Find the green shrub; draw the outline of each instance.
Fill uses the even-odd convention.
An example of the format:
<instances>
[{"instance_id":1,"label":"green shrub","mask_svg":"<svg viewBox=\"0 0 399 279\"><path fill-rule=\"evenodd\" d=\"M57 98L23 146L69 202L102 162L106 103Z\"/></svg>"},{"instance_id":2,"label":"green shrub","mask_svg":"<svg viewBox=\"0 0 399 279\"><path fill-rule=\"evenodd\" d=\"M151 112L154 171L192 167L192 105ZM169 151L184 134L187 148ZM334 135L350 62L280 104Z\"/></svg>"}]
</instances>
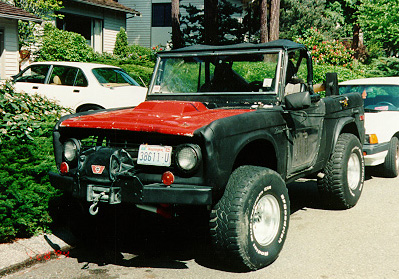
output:
<instances>
[{"instance_id":1,"label":"green shrub","mask_svg":"<svg viewBox=\"0 0 399 279\"><path fill-rule=\"evenodd\" d=\"M48 180L48 171L54 168L55 164L53 158L52 137L51 132L58 118L68 111L40 96L31 96L14 92L10 84L6 84L4 87L0 87L0 113L2 117L0 125L0 242L6 242L18 237L27 237L41 231L46 231L51 221L48 211L48 201L56 195L56 191L50 184Z\"/></svg>"},{"instance_id":2,"label":"green shrub","mask_svg":"<svg viewBox=\"0 0 399 279\"><path fill-rule=\"evenodd\" d=\"M36 54L37 56L36 61L66 61L87 62L94 59L95 54L92 48L87 44L86 39L82 35L72 32L60 30L50 24L46 24L44 31L44 34L42 38L42 45Z\"/></svg>"},{"instance_id":3,"label":"green shrub","mask_svg":"<svg viewBox=\"0 0 399 279\"><path fill-rule=\"evenodd\" d=\"M129 51L128 44L127 35L124 28L121 27L116 37L115 46L113 51L114 55L121 56L127 56Z\"/></svg>"},{"instance_id":4,"label":"green shrub","mask_svg":"<svg viewBox=\"0 0 399 279\"><path fill-rule=\"evenodd\" d=\"M330 65L322 64L323 65L318 64L314 64L313 67L313 83L316 84L321 83L325 81L326 73L331 73L336 72L338 75L338 82L354 79L364 78L365 76L364 70L358 69L359 68L353 69L349 69L345 67L339 66Z\"/></svg>"},{"instance_id":5,"label":"green shrub","mask_svg":"<svg viewBox=\"0 0 399 279\"><path fill-rule=\"evenodd\" d=\"M371 69L367 72L367 76L370 77L382 77L399 76L399 58L395 57L381 57L381 58L373 60L370 66Z\"/></svg>"}]
</instances>

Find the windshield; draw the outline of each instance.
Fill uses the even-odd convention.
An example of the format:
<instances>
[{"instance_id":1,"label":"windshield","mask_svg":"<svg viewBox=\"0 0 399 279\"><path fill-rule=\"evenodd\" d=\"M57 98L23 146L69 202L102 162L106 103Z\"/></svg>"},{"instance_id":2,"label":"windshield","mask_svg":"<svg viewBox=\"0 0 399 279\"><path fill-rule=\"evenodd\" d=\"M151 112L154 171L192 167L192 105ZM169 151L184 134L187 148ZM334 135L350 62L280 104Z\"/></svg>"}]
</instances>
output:
<instances>
[{"instance_id":1,"label":"windshield","mask_svg":"<svg viewBox=\"0 0 399 279\"><path fill-rule=\"evenodd\" d=\"M94 75L100 84L105 87L131 86L139 86L139 84L131 77L124 71L122 69L112 68L96 68L92 70L92 71Z\"/></svg>"},{"instance_id":2,"label":"windshield","mask_svg":"<svg viewBox=\"0 0 399 279\"><path fill-rule=\"evenodd\" d=\"M382 110L395 111L399 110L399 85L340 85L339 92L341 94L353 92L359 92L364 100L364 105L365 109Z\"/></svg>"},{"instance_id":3,"label":"windshield","mask_svg":"<svg viewBox=\"0 0 399 279\"><path fill-rule=\"evenodd\" d=\"M259 92L270 94L276 94L276 75L280 59L280 52L260 54L245 54L225 55L227 54L189 57L172 57L162 58L159 63L154 81L151 94L185 94L195 93L202 94L218 92L226 93L242 92L240 93Z\"/></svg>"}]
</instances>

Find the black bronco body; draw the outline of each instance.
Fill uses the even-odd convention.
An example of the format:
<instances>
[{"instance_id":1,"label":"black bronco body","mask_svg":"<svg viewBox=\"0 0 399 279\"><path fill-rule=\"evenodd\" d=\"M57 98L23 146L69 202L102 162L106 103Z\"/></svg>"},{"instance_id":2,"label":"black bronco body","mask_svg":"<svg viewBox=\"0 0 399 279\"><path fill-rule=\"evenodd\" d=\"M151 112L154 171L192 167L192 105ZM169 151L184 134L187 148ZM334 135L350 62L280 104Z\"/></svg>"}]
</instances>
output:
<instances>
[{"instance_id":1,"label":"black bronco body","mask_svg":"<svg viewBox=\"0 0 399 279\"><path fill-rule=\"evenodd\" d=\"M318 173L318 183L321 195L330 207L347 208L355 205L361 193L364 176L364 166L360 143L364 141L364 113L361 96L356 93L321 97L313 92L312 59L304 46L287 40L278 40L265 44L243 44L227 46L195 46L159 53L146 101L136 107L80 113L63 117L54 128L55 160L60 173L50 173L52 184L84 203L91 204L90 213L95 215L101 203L132 203L144 209L157 209L159 204L186 205L206 205L210 210L211 235L217 250L227 252L231 259L249 269L257 269L274 261L283 247L289 220L289 197L285 184L299 178ZM327 82L327 93L336 91L337 84Z\"/></svg>"}]
</instances>

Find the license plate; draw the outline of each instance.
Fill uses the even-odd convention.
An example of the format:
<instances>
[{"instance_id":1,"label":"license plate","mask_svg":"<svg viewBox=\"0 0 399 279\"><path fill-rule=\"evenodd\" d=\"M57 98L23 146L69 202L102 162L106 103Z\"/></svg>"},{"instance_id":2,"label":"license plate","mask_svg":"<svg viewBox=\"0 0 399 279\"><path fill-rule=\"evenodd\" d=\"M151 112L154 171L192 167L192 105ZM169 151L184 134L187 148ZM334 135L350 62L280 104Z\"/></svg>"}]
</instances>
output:
<instances>
[{"instance_id":1,"label":"license plate","mask_svg":"<svg viewBox=\"0 0 399 279\"><path fill-rule=\"evenodd\" d=\"M145 165L162 166L169 166L171 165L171 161L172 147L168 146L151 145L147 145L143 144L144 145L140 145L139 150L137 164Z\"/></svg>"}]
</instances>

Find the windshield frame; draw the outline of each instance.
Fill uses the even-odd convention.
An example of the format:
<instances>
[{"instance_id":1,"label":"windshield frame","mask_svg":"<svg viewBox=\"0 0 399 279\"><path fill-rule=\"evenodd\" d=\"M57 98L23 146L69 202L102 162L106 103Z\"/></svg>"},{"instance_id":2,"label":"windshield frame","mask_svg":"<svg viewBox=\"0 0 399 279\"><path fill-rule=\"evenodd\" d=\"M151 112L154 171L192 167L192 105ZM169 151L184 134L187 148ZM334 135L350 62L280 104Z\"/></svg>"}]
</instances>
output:
<instances>
[{"instance_id":1,"label":"windshield frame","mask_svg":"<svg viewBox=\"0 0 399 279\"><path fill-rule=\"evenodd\" d=\"M282 60L284 51L281 49L249 49L244 51L207 51L179 53L170 53L164 52L158 56L149 88L147 99L156 100L169 100L173 99L180 100L204 100L208 99L212 100L217 99L217 100L224 99L238 99L241 97L248 100L250 102L257 99L258 101L275 99L278 97L281 77ZM164 59L175 58L215 56L223 56L247 55L256 54L277 54L276 76L275 77L276 83L273 92L206 92L186 93L182 92L176 93L154 93L154 87L160 68L161 61Z\"/></svg>"}]
</instances>

